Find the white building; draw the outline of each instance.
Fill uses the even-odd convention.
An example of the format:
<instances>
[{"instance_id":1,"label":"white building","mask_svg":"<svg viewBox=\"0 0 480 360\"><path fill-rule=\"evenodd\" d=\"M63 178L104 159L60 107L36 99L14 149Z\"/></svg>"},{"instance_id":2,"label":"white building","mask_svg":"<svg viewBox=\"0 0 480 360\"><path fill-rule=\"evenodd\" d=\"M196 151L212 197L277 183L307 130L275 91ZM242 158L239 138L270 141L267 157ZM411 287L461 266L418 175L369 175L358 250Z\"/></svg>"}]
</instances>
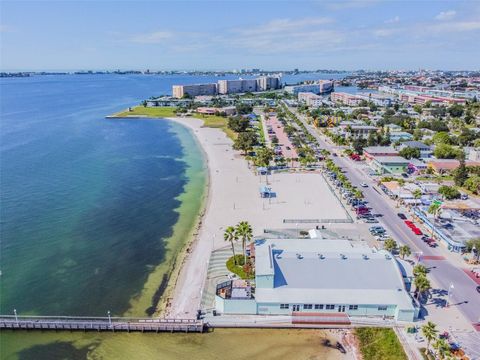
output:
<instances>
[{"instance_id":1,"label":"white building","mask_svg":"<svg viewBox=\"0 0 480 360\"><path fill-rule=\"evenodd\" d=\"M255 292L249 284L235 284L231 281L223 283L217 288L216 298L216 310L221 313L274 315L287 314L295 315L313 313L317 315L334 314L350 317L386 317L401 321L413 321L419 313L405 285L404 278L405 270L389 252L382 250L377 251L364 245L355 245L346 240L305 239L268 239L256 241L255 246Z\"/></svg>"}]
</instances>

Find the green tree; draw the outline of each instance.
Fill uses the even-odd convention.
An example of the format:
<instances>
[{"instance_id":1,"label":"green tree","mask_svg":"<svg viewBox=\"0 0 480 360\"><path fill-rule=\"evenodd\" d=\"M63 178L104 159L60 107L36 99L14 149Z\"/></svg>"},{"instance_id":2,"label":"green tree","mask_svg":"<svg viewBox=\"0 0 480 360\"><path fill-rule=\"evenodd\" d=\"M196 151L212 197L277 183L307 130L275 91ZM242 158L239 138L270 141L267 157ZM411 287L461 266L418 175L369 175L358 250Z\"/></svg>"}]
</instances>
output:
<instances>
[{"instance_id":1,"label":"green tree","mask_svg":"<svg viewBox=\"0 0 480 360\"><path fill-rule=\"evenodd\" d=\"M432 138L435 145L444 144L452 145L453 143L453 141L448 132L442 131L440 131L433 135L433 138Z\"/></svg>"},{"instance_id":2,"label":"green tree","mask_svg":"<svg viewBox=\"0 0 480 360\"><path fill-rule=\"evenodd\" d=\"M440 194L446 199L449 200L456 199L460 198L461 195L459 191L455 188L450 186L443 185L439 187L438 192Z\"/></svg>"},{"instance_id":3,"label":"green tree","mask_svg":"<svg viewBox=\"0 0 480 360\"><path fill-rule=\"evenodd\" d=\"M250 131L245 131L247 132L240 132L235 140L233 145L234 149L243 151L245 155L253 148L253 146L257 144L257 137L255 133Z\"/></svg>"},{"instance_id":4,"label":"green tree","mask_svg":"<svg viewBox=\"0 0 480 360\"><path fill-rule=\"evenodd\" d=\"M409 159L416 158L416 159L420 158L421 154L419 149L417 148L410 147L406 147L399 151L399 155L407 159Z\"/></svg>"},{"instance_id":5,"label":"green tree","mask_svg":"<svg viewBox=\"0 0 480 360\"><path fill-rule=\"evenodd\" d=\"M244 264L246 264L247 263L246 258L246 243L252 239L253 235L253 231L251 225L246 221L242 221L238 223L236 227L236 231L238 235L242 242L242 246L244 258Z\"/></svg>"},{"instance_id":6,"label":"green tree","mask_svg":"<svg viewBox=\"0 0 480 360\"><path fill-rule=\"evenodd\" d=\"M451 117L461 117L463 114L464 110L463 106L458 104L453 104L455 105L451 105L447 110Z\"/></svg>"},{"instance_id":7,"label":"green tree","mask_svg":"<svg viewBox=\"0 0 480 360\"><path fill-rule=\"evenodd\" d=\"M433 349L434 348L439 359L442 360L447 359L451 353L450 350L450 346L448 342L444 339L442 338L438 338L433 345Z\"/></svg>"},{"instance_id":8,"label":"green tree","mask_svg":"<svg viewBox=\"0 0 480 360\"><path fill-rule=\"evenodd\" d=\"M367 139L367 146L373 146L377 145L377 137L375 133L374 132L370 132Z\"/></svg>"},{"instance_id":9,"label":"green tree","mask_svg":"<svg viewBox=\"0 0 480 360\"><path fill-rule=\"evenodd\" d=\"M248 114L252 112L253 111L253 107L252 106L247 104L240 103L236 105L236 109L238 114Z\"/></svg>"},{"instance_id":10,"label":"green tree","mask_svg":"<svg viewBox=\"0 0 480 360\"><path fill-rule=\"evenodd\" d=\"M428 271L426 267L424 265L418 264L413 268L413 273L414 277L422 276L426 276Z\"/></svg>"},{"instance_id":11,"label":"green tree","mask_svg":"<svg viewBox=\"0 0 480 360\"><path fill-rule=\"evenodd\" d=\"M399 253L402 258L403 259L404 259L406 255L407 257L411 255L411 250L409 246L406 245L400 246L399 251Z\"/></svg>"},{"instance_id":12,"label":"green tree","mask_svg":"<svg viewBox=\"0 0 480 360\"><path fill-rule=\"evenodd\" d=\"M423 110L421 105L417 104L413 106L413 110L419 114L423 114L422 113Z\"/></svg>"},{"instance_id":13,"label":"green tree","mask_svg":"<svg viewBox=\"0 0 480 360\"><path fill-rule=\"evenodd\" d=\"M428 354L431 342L436 339L438 331L436 328L436 325L432 322L429 321L424 325L421 327L423 335L427 341L427 347L425 353L426 354Z\"/></svg>"},{"instance_id":14,"label":"green tree","mask_svg":"<svg viewBox=\"0 0 480 360\"><path fill-rule=\"evenodd\" d=\"M432 236L434 235L435 231L435 225L437 217L439 216L442 209L440 204L436 202L435 202L431 204L427 210L428 213L433 215L434 217L434 219L432 223L433 224L432 231Z\"/></svg>"},{"instance_id":15,"label":"green tree","mask_svg":"<svg viewBox=\"0 0 480 360\"><path fill-rule=\"evenodd\" d=\"M424 292L428 291L431 287L430 282L427 278L426 276L421 275L416 277L415 276L414 282L415 288L416 286L417 295L417 299L421 299L420 298Z\"/></svg>"},{"instance_id":16,"label":"green tree","mask_svg":"<svg viewBox=\"0 0 480 360\"><path fill-rule=\"evenodd\" d=\"M234 226L229 226L225 229L224 234L224 240L228 242L230 242L232 249L234 261L235 266L236 264L236 260L234 244L238 239L238 235Z\"/></svg>"},{"instance_id":17,"label":"green tree","mask_svg":"<svg viewBox=\"0 0 480 360\"><path fill-rule=\"evenodd\" d=\"M480 176L478 175L472 175L465 181L464 185L466 189L476 194L480 194Z\"/></svg>"},{"instance_id":18,"label":"green tree","mask_svg":"<svg viewBox=\"0 0 480 360\"><path fill-rule=\"evenodd\" d=\"M228 127L232 130L238 133L244 132L249 128L250 124L249 125L249 120L240 116L232 116L234 117L229 117L227 124Z\"/></svg>"},{"instance_id":19,"label":"green tree","mask_svg":"<svg viewBox=\"0 0 480 360\"><path fill-rule=\"evenodd\" d=\"M463 186L465 182L468 178L468 171L466 167L465 160L465 154L463 150L464 149L460 149L460 152L457 157L459 161L459 167L453 171L453 177L455 185L459 186Z\"/></svg>"},{"instance_id":20,"label":"green tree","mask_svg":"<svg viewBox=\"0 0 480 360\"><path fill-rule=\"evenodd\" d=\"M396 250L398 246L396 241L390 238L390 239L385 240L384 245L384 249L390 252L392 252Z\"/></svg>"},{"instance_id":21,"label":"green tree","mask_svg":"<svg viewBox=\"0 0 480 360\"><path fill-rule=\"evenodd\" d=\"M420 199L422 195L422 191L419 189L415 189L412 193L412 194L414 197L414 199Z\"/></svg>"},{"instance_id":22,"label":"green tree","mask_svg":"<svg viewBox=\"0 0 480 360\"><path fill-rule=\"evenodd\" d=\"M261 148L256 153L255 162L256 166L267 167L273 159L274 153L273 149L267 148Z\"/></svg>"},{"instance_id":23,"label":"green tree","mask_svg":"<svg viewBox=\"0 0 480 360\"><path fill-rule=\"evenodd\" d=\"M439 144L435 146L434 152L434 156L439 159L452 159L456 158L459 154L459 150L456 148L450 145L446 144Z\"/></svg>"}]
</instances>

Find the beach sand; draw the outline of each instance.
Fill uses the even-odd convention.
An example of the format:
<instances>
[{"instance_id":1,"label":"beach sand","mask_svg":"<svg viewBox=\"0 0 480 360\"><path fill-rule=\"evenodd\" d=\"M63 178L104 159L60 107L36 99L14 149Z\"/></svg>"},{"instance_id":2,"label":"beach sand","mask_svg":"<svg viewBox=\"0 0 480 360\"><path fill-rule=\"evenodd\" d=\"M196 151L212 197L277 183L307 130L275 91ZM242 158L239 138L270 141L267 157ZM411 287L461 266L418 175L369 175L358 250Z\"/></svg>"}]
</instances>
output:
<instances>
[{"instance_id":1,"label":"beach sand","mask_svg":"<svg viewBox=\"0 0 480 360\"><path fill-rule=\"evenodd\" d=\"M232 142L220 129L202 127L202 120L190 118L169 118L169 120L183 124L192 130L206 155L209 171L209 186L205 212L199 232L188 253L182 261L183 265L178 276L171 279L171 285L175 285L170 306L166 310L165 315L187 318L195 317L200 303L211 251L228 245L223 238L223 232L226 227L244 220L252 224L254 236L263 234L264 228L273 229L287 228L295 229L296 223L284 223L283 219L346 219L345 210L328 188L320 173L275 174L268 177L269 185L277 194L277 198L269 200L260 198L259 187L266 184L266 176L256 176L242 156L232 149Z\"/></svg>"}]
</instances>

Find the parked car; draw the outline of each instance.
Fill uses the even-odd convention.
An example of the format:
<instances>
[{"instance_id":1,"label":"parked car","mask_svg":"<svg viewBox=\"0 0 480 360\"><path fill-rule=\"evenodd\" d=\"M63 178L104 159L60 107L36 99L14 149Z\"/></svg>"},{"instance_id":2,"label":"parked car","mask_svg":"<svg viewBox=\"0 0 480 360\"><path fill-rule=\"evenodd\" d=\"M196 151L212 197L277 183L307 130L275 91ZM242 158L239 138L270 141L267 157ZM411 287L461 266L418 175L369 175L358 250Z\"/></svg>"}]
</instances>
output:
<instances>
[{"instance_id":1,"label":"parked car","mask_svg":"<svg viewBox=\"0 0 480 360\"><path fill-rule=\"evenodd\" d=\"M422 231L419 229L419 228L416 227L412 228L412 231L417 235L423 235Z\"/></svg>"},{"instance_id":2,"label":"parked car","mask_svg":"<svg viewBox=\"0 0 480 360\"><path fill-rule=\"evenodd\" d=\"M368 186L368 184L362 182L360 185L362 187L367 188Z\"/></svg>"},{"instance_id":3,"label":"parked car","mask_svg":"<svg viewBox=\"0 0 480 360\"><path fill-rule=\"evenodd\" d=\"M400 219L405 220L408 218L402 213L399 213L397 214Z\"/></svg>"},{"instance_id":4,"label":"parked car","mask_svg":"<svg viewBox=\"0 0 480 360\"><path fill-rule=\"evenodd\" d=\"M476 287L477 292L480 293L480 285Z\"/></svg>"},{"instance_id":5,"label":"parked car","mask_svg":"<svg viewBox=\"0 0 480 360\"><path fill-rule=\"evenodd\" d=\"M373 218L368 218L363 221L366 223L378 223L379 221L377 219Z\"/></svg>"}]
</instances>

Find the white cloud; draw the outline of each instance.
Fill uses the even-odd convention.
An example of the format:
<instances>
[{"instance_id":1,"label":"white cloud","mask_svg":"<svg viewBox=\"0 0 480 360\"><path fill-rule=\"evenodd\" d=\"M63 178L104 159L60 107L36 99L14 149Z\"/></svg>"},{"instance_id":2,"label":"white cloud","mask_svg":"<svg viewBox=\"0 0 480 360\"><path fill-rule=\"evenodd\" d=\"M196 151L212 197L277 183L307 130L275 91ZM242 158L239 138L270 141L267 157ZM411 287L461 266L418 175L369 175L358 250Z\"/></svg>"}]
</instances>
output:
<instances>
[{"instance_id":1,"label":"white cloud","mask_svg":"<svg viewBox=\"0 0 480 360\"><path fill-rule=\"evenodd\" d=\"M140 34L132 36L130 39L131 42L145 44L157 44L165 42L165 41L170 39L175 35L171 32L165 31L156 31L156 32Z\"/></svg>"},{"instance_id":2,"label":"white cloud","mask_svg":"<svg viewBox=\"0 0 480 360\"><path fill-rule=\"evenodd\" d=\"M456 11L452 10L447 10L449 11L443 11L438 14L435 18L435 19L440 20L449 20L456 16Z\"/></svg>"},{"instance_id":3,"label":"white cloud","mask_svg":"<svg viewBox=\"0 0 480 360\"><path fill-rule=\"evenodd\" d=\"M384 23L388 24L397 23L400 21L400 17L398 16L396 16L390 19L385 20Z\"/></svg>"}]
</instances>

